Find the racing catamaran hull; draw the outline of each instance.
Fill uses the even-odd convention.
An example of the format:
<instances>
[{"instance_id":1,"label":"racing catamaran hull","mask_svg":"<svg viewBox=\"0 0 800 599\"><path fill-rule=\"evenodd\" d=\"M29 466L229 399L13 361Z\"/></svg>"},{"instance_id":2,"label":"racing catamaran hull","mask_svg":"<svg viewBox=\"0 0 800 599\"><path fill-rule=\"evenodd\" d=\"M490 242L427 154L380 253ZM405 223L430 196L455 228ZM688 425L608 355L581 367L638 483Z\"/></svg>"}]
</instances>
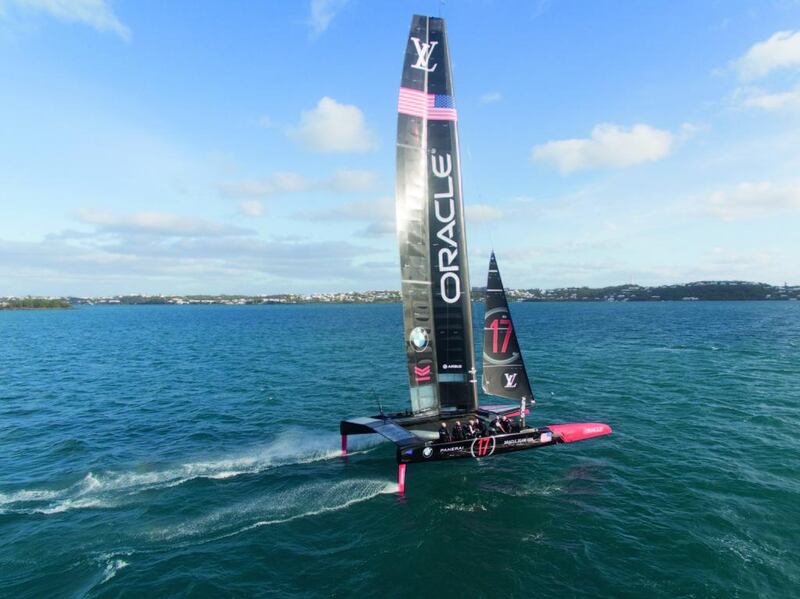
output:
<instances>
[{"instance_id":1,"label":"racing catamaran hull","mask_svg":"<svg viewBox=\"0 0 800 599\"><path fill-rule=\"evenodd\" d=\"M432 443L421 447L397 448L397 460L399 464L440 461L464 458L473 458L480 459L502 454L529 449L535 449L561 443L569 443L612 433L610 426L600 423L572 423L561 425L552 425L547 427L526 429L519 432L480 437L442 443Z\"/></svg>"},{"instance_id":2,"label":"racing catamaran hull","mask_svg":"<svg viewBox=\"0 0 800 599\"><path fill-rule=\"evenodd\" d=\"M423 433L427 431L435 436L435 428L441 422L452 424L456 419L405 417L393 418L385 416L376 416L341 421L340 428L342 439L342 455L346 456L348 435L378 434L397 444L397 464L437 461L464 458L485 458L509 452L542 447L560 443L570 443L610 434L612 430L609 425L602 423L579 423L555 424L537 428L527 428L518 432L484 436L448 442L425 441ZM514 406L506 406L505 410L490 413L494 416L503 415L511 417L519 415L519 409L514 412ZM486 416L487 411L479 410L473 417ZM470 419L468 415L457 417L462 420Z\"/></svg>"}]
</instances>

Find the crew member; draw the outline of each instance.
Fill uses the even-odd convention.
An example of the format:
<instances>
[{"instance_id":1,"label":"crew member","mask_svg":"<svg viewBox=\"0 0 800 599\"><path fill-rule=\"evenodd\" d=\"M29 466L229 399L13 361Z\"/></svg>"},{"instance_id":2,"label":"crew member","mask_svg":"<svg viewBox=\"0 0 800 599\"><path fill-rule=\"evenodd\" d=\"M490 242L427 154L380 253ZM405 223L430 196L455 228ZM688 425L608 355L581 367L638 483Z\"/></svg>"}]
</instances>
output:
<instances>
[{"instance_id":1,"label":"crew member","mask_svg":"<svg viewBox=\"0 0 800 599\"><path fill-rule=\"evenodd\" d=\"M453 441L459 441L464 440L464 432L462 426L461 421L456 421L452 429L451 436Z\"/></svg>"},{"instance_id":2,"label":"crew member","mask_svg":"<svg viewBox=\"0 0 800 599\"><path fill-rule=\"evenodd\" d=\"M452 440L447 428L446 422L442 422L438 431L439 435L438 442L449 442Z\"/></svg>"},{"instance_id":3,"label":"crew member","mask_svg":"<svg viewBox=\"0 0 800 599\"><path fill-rule=\"evenodd\" d=\"M475 421L472 419L470 419L465 426L464 431L466 438L475 438L477 435L477 430L475 426Z\"/></svg>"},{"instance_id":4,"label":"crew member","mask_svg":"<svg viewBox=\"0 0 800 599\"><path fill-rule=\"evenodd\" d=\"M501 419L501 423L505 432L509 433L513 432L512 430L512 426L511 422L508 417L504 415Z\"/></svg>"},{"instance_id":5,"label":"crew member","mask_svg":"<svg viewBox=\"0 0 800 599\"><path fill-rule=\"evenodd\" d=\"M484 423L481 418L477 418L475 419L476 425L476 436L479 437L485 436L486 432L486 427Z\"/></svg>"},{"instance_id":6,"label":"crew member","mask_svg":"<svg viewBox=\"0 0 800 599\"><path fill-rule=\"evenodd\" d=\"M495 430L497 435L498 434L503 434L507 432L504 428L501 420L498 416L492 421L492 426Z\"/></svg>"},{"instance_id":7,"label":"crew member","mask_svg":"<svg viewBox=\"0 0 800 599\"><path fill-rule=\"evenodd\" d=\"M516 420L509 420L509 431L513 433L517 433L521 431L521 425L519 419L514 419Z\"/></svg>"}]
</instances>

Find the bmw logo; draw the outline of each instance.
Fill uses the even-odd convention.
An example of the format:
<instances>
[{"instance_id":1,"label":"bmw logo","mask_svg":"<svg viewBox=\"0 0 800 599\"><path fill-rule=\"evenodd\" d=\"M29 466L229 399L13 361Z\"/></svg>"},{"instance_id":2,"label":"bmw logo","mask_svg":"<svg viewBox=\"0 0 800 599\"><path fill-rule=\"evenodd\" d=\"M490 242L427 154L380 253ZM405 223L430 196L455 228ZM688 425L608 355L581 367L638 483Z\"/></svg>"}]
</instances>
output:
<instances>
[{"instance_id":1,"label":"bmw logo","mask_svg":"<svg viewBox=\"0 0 800 599\"><path fill-rule=\"evenodd\" d=\"M433 449L430 447L425 447L423 450L422 454L424 458L429 458L431 457L433 453Z\"/></svg>"},{"instance_id":2,"label":"bmw logo","mask_svg":"<svg viewBox=\"0 0 800 599\"><path fill-rule=\"evenodd\" d=\"M409 336L409 341L417 352L424 351L428 346L429 338L426 329L422 327L416 327L411 332Z\"/></svg>"}]
</instances>

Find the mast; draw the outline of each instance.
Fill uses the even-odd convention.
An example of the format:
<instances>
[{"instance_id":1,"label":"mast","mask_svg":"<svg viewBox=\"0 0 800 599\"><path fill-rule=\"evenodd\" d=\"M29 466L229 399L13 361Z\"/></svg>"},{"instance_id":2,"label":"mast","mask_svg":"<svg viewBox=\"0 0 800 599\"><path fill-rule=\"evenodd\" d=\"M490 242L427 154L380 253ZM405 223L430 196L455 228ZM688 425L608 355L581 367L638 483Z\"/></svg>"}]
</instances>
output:
<instances>
[{"instance_id":1,"label":"mast","mask_svg":"<svg viewBox=\"0 0 800 599\"><path fill-rule=\"evenodd\" d=\"M469 281L455 103L445 25L442 19L414 15L412 19L405 55L398 105L396 204L402 279L401 289L412 413L477 409L477 395Z\"/></svg>"},{"instance_id":2,"label":"mast","mask_svg":"<svg viewBox=\"0 0 800 599\"><path fill-rule=\"evenodd\" d=\"M487 394L520 401L524 400L532 405L534 401L529 380L511 317L505 292L494 252L492 252L490 259L486 291L484 327L482 389Z\"/></svg>"}]
</instances>

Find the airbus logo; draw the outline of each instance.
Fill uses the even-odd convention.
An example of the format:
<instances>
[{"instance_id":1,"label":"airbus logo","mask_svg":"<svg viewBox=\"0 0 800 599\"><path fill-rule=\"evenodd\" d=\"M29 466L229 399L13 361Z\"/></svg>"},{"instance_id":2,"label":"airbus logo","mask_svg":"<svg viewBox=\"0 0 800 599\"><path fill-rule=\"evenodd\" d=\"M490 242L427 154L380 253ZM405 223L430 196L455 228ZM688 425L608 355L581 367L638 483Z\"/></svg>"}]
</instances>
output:
<instances>
[{"instance_id":1,"label":"airbus logo","mask_svg":"<svg viewBox=\"0 0 800 599\"><path fill-rule=\"evenodd\" d=\"M432 67L428 66L433 50L438 43L439 42L421 42L419 38L413 37L411 39L414 44L417 54L417 60L415 64L410 67L413 68L426 71L427 72L433 72L438 66L436 62Z\"/></svg>"}]
</instances>

